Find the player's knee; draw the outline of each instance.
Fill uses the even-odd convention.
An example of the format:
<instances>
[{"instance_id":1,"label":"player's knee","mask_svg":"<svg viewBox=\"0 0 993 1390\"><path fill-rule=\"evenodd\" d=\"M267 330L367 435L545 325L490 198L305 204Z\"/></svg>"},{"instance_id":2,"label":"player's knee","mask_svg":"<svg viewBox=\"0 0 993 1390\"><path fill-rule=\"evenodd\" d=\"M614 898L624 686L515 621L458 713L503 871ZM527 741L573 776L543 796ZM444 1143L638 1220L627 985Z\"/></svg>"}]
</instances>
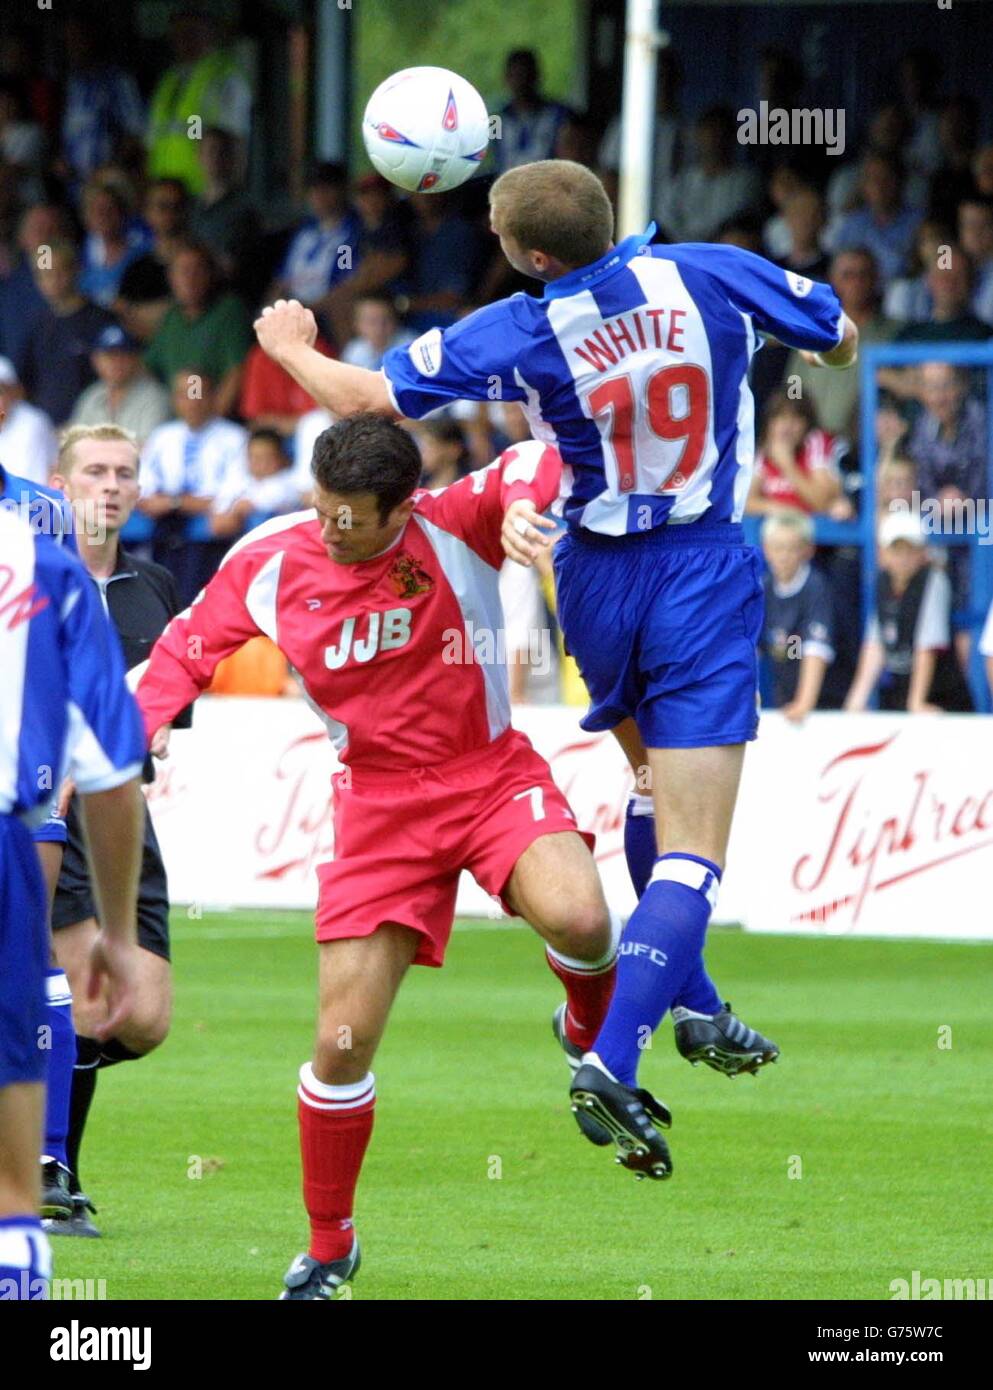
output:
<instances>
[{"instance_id":1,"label":"player's knee","mask_svg":"<svg viewBox=\"0 0 993 1390\"><path fill-rule=\"evenodd\" d=\"M117 1038L132 1052L139 1055L144 1055L152 1051L163 1043L168 1036L171 1020L171 1011L168 1002L154 1001L144 1008L139 1007L127 1022L117 1030Z\"/></svg>"},{"instance_id":2,"label":"player's knee","mask_svg":"<svg viewBox=\"0 0 993 1390\"><path fill-rule=\"evenodd\" d=\"M318 1078L328 1084L347 1084L362 1077L369 1069L375 1052L376 1038L346 1024L336 1024L320 1028L313 1067Z\"/></svg>"},{"instance_id":3,"label":"player's knee","mask_svg":"<svg viewBox=\"0 0 993 1390\"><path fill-rule=\"evenodd\" d=\"M599 959L608 952L611 936L611 923L609 911L601 895L591 895L585 899L572 900L557 909L550 922L546 923L545 934L553 948L563 954L580 960Z\"/></svg>"}]
</instances>

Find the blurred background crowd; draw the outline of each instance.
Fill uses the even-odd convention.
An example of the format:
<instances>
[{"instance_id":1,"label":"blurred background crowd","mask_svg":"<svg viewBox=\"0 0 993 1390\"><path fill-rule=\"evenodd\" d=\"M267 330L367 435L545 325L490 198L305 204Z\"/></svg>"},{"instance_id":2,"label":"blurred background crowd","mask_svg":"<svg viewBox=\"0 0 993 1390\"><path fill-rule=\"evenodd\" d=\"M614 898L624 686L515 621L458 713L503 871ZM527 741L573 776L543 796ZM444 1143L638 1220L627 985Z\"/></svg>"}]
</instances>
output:
<instances>
[{"instance_id":1,"label":"blurred background crowd","mask_svg":"<svg viewBox=\"0 0 993 1390\"><path fill-rule=\"evenodd\" d=\"M135 434L140 450L140 495L121 532L125 546L170 568L183 603L189 602L239 535L262 520L307 504L312 441L332 420L256 346L250 323L262 305L283 294L301 299L318 317L321 351L375 369L386 351L512 291L540 288L514 275L487 227L486 190L495 173L530 160L567 157L594 168L617 197L619 119L604 123L543 94L540 60L528 49L506 54L499 134L479 178L451 195L402 195L371 171L323 161L308 166L303 204L288 216L251 194L247 176L258 93L210 13L177 9L153 80L103 56L98 20L77 15L64 23L60 57L38 69L27 34L6 26L0 45L0 460L10 472L47 482L66 426L113 423ZM854 521L864 510L859 373L812 369L786 348L769 343L754 360L758 460L747 506L767 558L766 700L800 719L812 708L864 708L875 694L888 709L973 708L965 675L976 624L969 547L936 547L894 504L920 497L989 509L989 433L983 374L938 360L882 370L872 446L881 574L875 613L861 611L858 548L841 542L817 546L818 520ZM736 111L720 106L684 116L686 59L671 47L659 53L652 206L659 241L720 241L758 252L801 276L829 280L865 343L981 343L993 337L993 144L983 142L981 108L942 82L934 55L910 49L894 61L889 96L835 159L808 147L738 144ZM411 427L422 451L425 485L441 487L528 433L519 409L496 402L457 405ZM535 633L555 634L550 575L507 574L508 639L517 699L582 700L581 682L566 658L536 659ZM803 107L806 77L795 56L773 46L763 52L757 87L772 107ZM286 674L270 664L229 687L282 692ZM981 647L993 659L990 622Z\"/></svg>"}]
</instances>

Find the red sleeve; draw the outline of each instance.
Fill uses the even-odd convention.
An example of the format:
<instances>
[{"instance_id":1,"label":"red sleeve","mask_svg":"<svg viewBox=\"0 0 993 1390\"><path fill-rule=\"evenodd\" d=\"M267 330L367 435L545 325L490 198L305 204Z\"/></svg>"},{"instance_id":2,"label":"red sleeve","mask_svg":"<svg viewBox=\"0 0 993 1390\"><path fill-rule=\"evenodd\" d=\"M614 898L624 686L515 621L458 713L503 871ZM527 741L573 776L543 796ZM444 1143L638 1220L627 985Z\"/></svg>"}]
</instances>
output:
<instances>
[{"instance_id":1,"label":"red sleeve","mask_svg":"<svg viewBox=\"0 0 993 1390\"><path fill-rule=\"evenodd\" d=\"M531 440L516 444L504 451L494 462L436 493L421 494L417 501L417 511L431 522L458 537L495 568L500 568L505 558L500 539L503 517L508 507L517 500L529 499L540 514L558 497L562 465L559 453L553 446Z\"/></svg>"},{"instance_id":2,"label":"red sleeve","mask_svg":"<svg viewBox=\"0 0 993 1390\"><path fill-rule=\"evenodd\" d=\"M171 621L153 647L151 656L134 691L149 738L164 724L168 723L209 685L219 662L261 631L247 607L249 588L273 552L267 547L254 547L230 556L194 603Z\"/></svg>"}]
</instances>

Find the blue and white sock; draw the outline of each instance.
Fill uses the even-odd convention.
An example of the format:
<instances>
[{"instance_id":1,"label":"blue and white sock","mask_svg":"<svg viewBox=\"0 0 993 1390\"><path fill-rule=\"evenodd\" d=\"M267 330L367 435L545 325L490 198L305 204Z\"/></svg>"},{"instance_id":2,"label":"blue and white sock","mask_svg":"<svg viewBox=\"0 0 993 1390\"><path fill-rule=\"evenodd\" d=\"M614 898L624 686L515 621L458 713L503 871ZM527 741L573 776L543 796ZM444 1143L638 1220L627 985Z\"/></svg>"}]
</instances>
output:
<instances>
[{"instance_id":1,"label":"blue and white sock","mask_svg":"<svg viewBox=\"0 0 993 1390\"><path fill-rule=\"evenodd\" d=\"M719 867L700 857L676 853L662 855L656 862L649 884L624 930L619 950L617 981L609 1011L592 1050L603 1067L622 1084L635 1086L642 1050L700 962L709 918L716 900L720 877Z\"/></svg>"},{"instance_id":2,"label":"blue and white sock","mask_svg":"<svg viewBox=\"0 0 993 1390\"><path fill-rule=\"evenodd\" d=\"M68 1167L66 1147L69 1124L70 1099L76 1055L76 1042L71 1010L72 998L67 978L63 970L55 967L46 971L47 1021L51 1034L46 1085L46 1110L43 1161L55 1160Z\"/></svg>"},{"instance_id":3,"label":"blue and white sock","mask_svg":"<svg viewBox=\"0 0 993 1390\"><path fill-rule=\"evenodd\" d=\"M48 1239L36 1214L0 1217L0 1300L20 1301L47 1298L51 1273L51 1254Z\"/></svg>"},{"instance_id":4,"label":"blue and white sock","mask_svg":"<svg viewBox=\"0 0 993 1390\"><path fill-rule=\"evenodd\" d=\"M630 797L626 813L624 833L625 854L630 877L637 896L641 899L651 877L657 858L656 826L652 797L634 792ZM722 1000L714 983L707 972L702 957L689 973L674 1002L674 1006L687 1009L695 1013L713 1015L722 1008Z\"/></svg>"}]
</instances>

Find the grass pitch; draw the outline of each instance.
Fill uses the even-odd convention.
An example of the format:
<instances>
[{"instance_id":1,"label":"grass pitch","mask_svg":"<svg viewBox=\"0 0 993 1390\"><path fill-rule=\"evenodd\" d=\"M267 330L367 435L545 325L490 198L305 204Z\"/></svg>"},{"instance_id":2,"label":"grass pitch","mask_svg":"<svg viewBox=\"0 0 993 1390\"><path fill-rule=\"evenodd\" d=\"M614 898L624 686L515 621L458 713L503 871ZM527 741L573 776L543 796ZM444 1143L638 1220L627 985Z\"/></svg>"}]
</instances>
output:
<instances>
[{"instance_id":1,"label":"grass pitch","mask_svg":"<svg viewBox=\"0 0 993 1390\"><path fill-rule=\"evenodd\" d=\"M514 924L466 923L456 929L444 971L411 970L377 1061L378 1114L355 1211L365 1260L353 1294L357 1299L888 1299L894 1278L992 1277L993 1222L988 1188L991 1127L988 1089L993 1057L989 996L991 946L758 936L714 930L707 953L711 973L744 1016L777 1040L784 1056L766 1075L733 1081L678 1058L665 1022L642 1066L642 1080L674 1108L672 1181L639 1183L579 1136L567 1106L567 1068L551 1036L549 1016L561 996L533 933ZM291 1258L306 1245L306 1222L299 1194L295 1085L312 1040L316 965L309 918L303 913L228 913L189 923L181 910L174 915L176 1003L172 1035L155 1055L102 1073L81 1164L104 1239L54 1241L57 1277L104 1279L109 1299L272 1299Z\"/></svg>"}]
</instances>

